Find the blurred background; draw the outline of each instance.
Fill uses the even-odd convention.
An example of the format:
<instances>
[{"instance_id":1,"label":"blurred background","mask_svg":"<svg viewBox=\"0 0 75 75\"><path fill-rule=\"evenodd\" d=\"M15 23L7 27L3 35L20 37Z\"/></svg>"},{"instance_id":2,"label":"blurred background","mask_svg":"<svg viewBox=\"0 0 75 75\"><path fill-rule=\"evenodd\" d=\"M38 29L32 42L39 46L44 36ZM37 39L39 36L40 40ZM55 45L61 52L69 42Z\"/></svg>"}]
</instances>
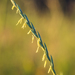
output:
<instances>
[{"instance_id":1,"label":"blurred background","mask_svg":"<svg viewBox=\"0 0 75 75\"><path fill-rule=\"evenodd\" d=\"M40 35L41 35L42 41L46 43L49 53L49 54L53 56L54 64L56 73L59 75L75 75L75 0L15 0L15 2L19 5L23 12L27 15L29 19L33 24L37 31L39 31ZM20 28L22 27L22 24L19 24L17 27L16 24L20 18L21 18L19 14L16 14L16 9L12 10L14 11L11 10L12 4L10 1L11 0L0 0L0 75L52 75L51 71L49 74L47 73L49 68L50 63L48 61L46 69L43 67L44 63L42 60L43 52L41 48L40 48L38 53L37 54L35 53L37 48L37 42L35 37L34 43L31 43L32 35L32 34L27 35L27 32L30 30L28 26L24 29Z\"/></svg>"}]
</instances>

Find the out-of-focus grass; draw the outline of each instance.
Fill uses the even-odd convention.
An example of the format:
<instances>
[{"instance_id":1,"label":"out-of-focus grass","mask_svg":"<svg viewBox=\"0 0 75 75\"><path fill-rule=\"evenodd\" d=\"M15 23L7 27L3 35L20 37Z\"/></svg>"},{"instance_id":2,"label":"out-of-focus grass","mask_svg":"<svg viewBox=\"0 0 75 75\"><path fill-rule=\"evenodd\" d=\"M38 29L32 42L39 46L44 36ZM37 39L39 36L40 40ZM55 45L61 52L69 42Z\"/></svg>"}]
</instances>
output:
<instances>
[{"instance_id":1,"label":"out-of-focus grass","mask_svg":"<svg viewBox=\"0 0 75 75\"><path fill-rule=\"evenodd\" d=\"M27 35L27 33L29 30L28 26L24 29L25 30L21 29L22 24L17 26L16 25L17 22L20 18L20 16L14 12L16 12L16 10L12 11L11 8L12 5L9 0L9 2L7 8L6 7L6 3L2 1L0 4L0 37L0 75L40 75L47 75L47 73L49 66L49 62L44 70L43 65L44 63L41 61L42 57L42 50L40 49L38 54L35 53L35 52L37 48L36 40L35 38L33 45L31 42L31 34L29 35ZM43 40L47 45L49 53L53 56L54 61L55 69L58 74L63 73L63 75L74 75L75 66L74 61L75 63L75 23L74 21L75 19L70 18L70 19L62 14L62 12L58 12L53 10L49 15L49 13L45 15L39 16L31 4L27 0L28 4L27 6L25 4L25 8L27 7L27 9L25 11L23 10L26 14L31 22L33 23L36 29L40 33ZM6 14L6 10L7 10L7 14ZM5 15L6 17L6 19L5 20ZM24 9L24 7L22 8L23 9ZM31 9L32 7L32 11Z\"/></svg>"}]
</instances>

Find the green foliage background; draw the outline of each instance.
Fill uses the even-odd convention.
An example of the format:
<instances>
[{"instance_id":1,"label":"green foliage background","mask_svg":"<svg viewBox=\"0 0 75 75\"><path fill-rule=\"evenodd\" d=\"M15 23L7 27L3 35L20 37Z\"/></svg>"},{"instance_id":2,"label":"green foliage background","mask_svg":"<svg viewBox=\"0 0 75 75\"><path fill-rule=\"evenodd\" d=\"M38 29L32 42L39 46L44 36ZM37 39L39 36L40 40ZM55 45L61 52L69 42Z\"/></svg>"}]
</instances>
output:
<instances>
[{"instance_id":1,"label":"green foliage background","mask_svg":"<svg viewBox=\"0 0 75 75\"><path fill-rule=\"evenodd\" d=\"M11 0L6 0L4 1L0 1L0 75L40 75L48 75L47 72L49 67L49 63L48 63L46 68L43 67L44 62L40 61L42 60L43 51L42 53L41 47L37 54L35 53L37 48L36 40L35 38L33 45L31 42L31 34L29 35L27 35L27 33L29 30L28 25L24 30L20 27L23 25L20 25L16 26L16 24L20 18L20 16L14 12L16 12L16 10L12 11L11 9L12 5L10 1ZM43 42L46 42L48 49L49 52L53 57L56 73L60 75L74 75L75 67L75 9L72 14L73 15L68 16L68 15L65 16L62 11L60 7L60 5L58 5L58 0L53 2L53 5L52 3L48 4L48 6L51 10L50 13L41 13L37 10L36 9L32 0L21 0L15 0L16 3L20 6L24 13L26 13L26 14L31 22L32 22L36 29L41 35Z\"/></svg>"}]
</instances>

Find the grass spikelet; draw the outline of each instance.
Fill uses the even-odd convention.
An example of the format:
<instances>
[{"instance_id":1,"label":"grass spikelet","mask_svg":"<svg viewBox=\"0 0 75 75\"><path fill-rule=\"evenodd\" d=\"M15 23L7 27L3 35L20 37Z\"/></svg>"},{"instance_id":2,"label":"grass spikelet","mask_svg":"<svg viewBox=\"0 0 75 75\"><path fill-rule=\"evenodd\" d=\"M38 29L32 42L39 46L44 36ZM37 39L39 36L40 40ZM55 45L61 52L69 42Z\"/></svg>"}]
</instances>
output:
<instances>
[{"instance_id":1,"label":"grass spikelet","mask_svg":"<svg viewBox=\"0 0 75 75\"><path fill-rule=\"evenodd\" d=\"M37 53L38 53L39 47L38 45L36 52Z\"/></svg>"},{"instance_id":2,"label":"grass spikelet","mask_svg":"<svg viewBox=\"0 0 75 75\"><path fill-rule=\"evenodd\" d=\"M51 69L51 65L49 69L48 72L49 73Z\"/></svg>"},{"instance_id":3,"label":"grass spikelet","mask_svg":"<svg viewBox=\"0 0 75 75\"><path fill-rule=\"evenodd\" d=\"M44 63L44 69L46 67L47 61L46 59Z\"/></svg>"},{"instance_id":4,"label":"grass spikelet","mask_svg":"<svg viewBox=\"0 0 75 75\"><path fill-rule=\"evenodd\" d=\"M18 25L20 23L21 25L23 18L21 18L16 25Z\"/></svg>"},{"instance_id":5,"label":"grass spikelet","mask_svg":"<svg viewBox=\"0 0 75 75\"><path fill-rule=\"evenodd\" d=\"M23 29L26 28L26 24L27 20L25 20L24 24L22 26Z\"/></svg>"},{"instance_id":6,"label":"grass spikelet","mask_svg":"<svg viewBox=\"0 0 75 75\"><path fill-rule=\"evenodd\" d=\"M32 44L34 40L34 35L32 35Z\"/></svg>"},{"instance_id":7,"label":"grass spikelet","mask_svg":"<svg viewBox=\"0 0 75 75\"><path fill-rule=\"evenodd\" d=\"M28 30L30 31L26 34L30 34L31 32L31 30Z\"/></svg>"},{"instance_id":8,"label":"grass spikelet","mask_svg":"<svg viewBox=\"0 0 75 75\"><path fill-rule=\"evenodd\" d=\"M42 59L43 62L45 60L46 54L44 52Z\"/></svg>"}]
</instances>

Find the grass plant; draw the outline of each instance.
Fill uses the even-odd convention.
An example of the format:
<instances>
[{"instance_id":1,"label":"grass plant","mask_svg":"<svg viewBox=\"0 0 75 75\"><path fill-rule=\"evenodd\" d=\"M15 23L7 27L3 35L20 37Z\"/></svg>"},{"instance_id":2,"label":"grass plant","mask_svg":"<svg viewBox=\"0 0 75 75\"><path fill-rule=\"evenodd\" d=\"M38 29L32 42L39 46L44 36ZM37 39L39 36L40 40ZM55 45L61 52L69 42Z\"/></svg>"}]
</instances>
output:
<instances>
[{"instance_id":1,"label":"grass plant","mask_svg":"<svg viewBox=\"0 0 75 75\"><path fill-rule=\"evenodd\" d=\"M24 22L22 26L23 29L27 27L26 26L27 24L30 29L28 33L27 34L33 33L32 34L32 44L34 40L34 36L37 40L37 48L36 52L37 54L40 47L42 49L44 54L43 53L42 61L44 61L44 66L45 68L48 60L50 62L50 66L48 72L49 74L50 70L53 74L53 75L57 75L56 74L54 67L54 64L53 59L51 54L50 56L46 45L44 42L43 42L39 32L37 31L36 30L33 24L31 23L33 22L30 22L26 14L22 12L22 11L18 4L15 3L14 0L11 0L12 5L13 3L12 10L15 8L17 9L16 13L20 15L21 17L17 24L15 25L21 24L24 19Z\"/></svg>"}]
</instances>

